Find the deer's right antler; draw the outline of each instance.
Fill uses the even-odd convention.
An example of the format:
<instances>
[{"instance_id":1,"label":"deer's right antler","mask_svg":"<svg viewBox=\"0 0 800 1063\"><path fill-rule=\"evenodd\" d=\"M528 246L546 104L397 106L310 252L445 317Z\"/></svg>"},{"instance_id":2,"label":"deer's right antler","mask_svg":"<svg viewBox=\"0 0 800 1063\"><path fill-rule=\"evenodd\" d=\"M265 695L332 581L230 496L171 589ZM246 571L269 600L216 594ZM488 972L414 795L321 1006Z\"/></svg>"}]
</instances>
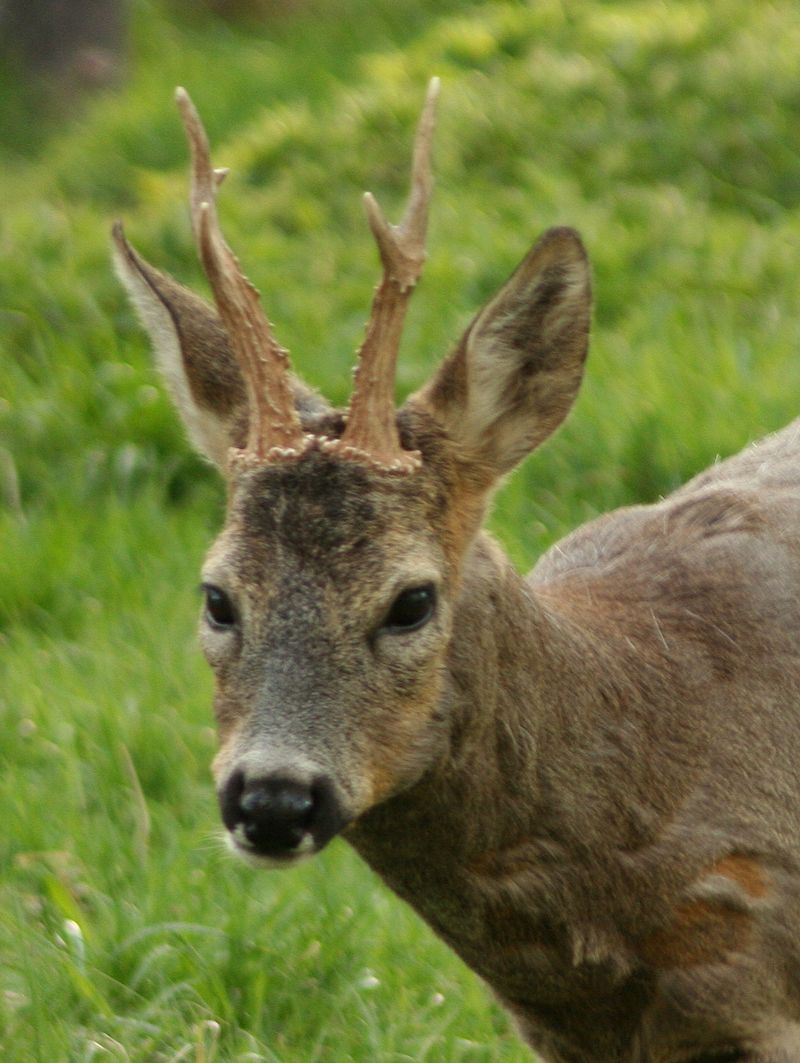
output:
<instances>
[{"instance_id":1,"label":"deer's right antler","mask_svg":"<svg viewBox=\"0 0 800 1063\"><path fill-rule=\"evenodd\" d=\"M244 379L248 396L249 422L246 446L238 455L256 463L298 456L308 445L294 403L289 375L288 352L277 343L261 305L258 292L243 273L238 261L222 236L215 205L216 192L228 171L212 168L207 137L198 114L187 92L179 87L176 97L192 154L191 211L193 231L202 263L213 292L217 308L227 331Z\"/></svg>"}]
</instances>

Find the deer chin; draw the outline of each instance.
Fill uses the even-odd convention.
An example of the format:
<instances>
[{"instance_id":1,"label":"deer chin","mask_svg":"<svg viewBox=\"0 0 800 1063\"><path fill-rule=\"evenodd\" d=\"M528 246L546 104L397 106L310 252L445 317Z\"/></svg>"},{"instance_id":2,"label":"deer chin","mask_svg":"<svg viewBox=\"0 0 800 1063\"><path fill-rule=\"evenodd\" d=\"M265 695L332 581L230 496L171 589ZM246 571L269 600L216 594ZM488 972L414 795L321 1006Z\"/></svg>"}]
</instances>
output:
<instances>
[{"instance_id":1,"label":"deer chin","mask_svg":"<svg viewBox=\"0 0 800 1063\"><path fill-rule=\"evenodd\" d=\"M235 830L226 832L226 844L228 849L239 859L252 868L264 870L281 870L291 868L313 857L320 849L311 832L306 832L294 849L279 854L262 852L245 838L242 827L238 826Z\"/></svg>"}]
</instances>

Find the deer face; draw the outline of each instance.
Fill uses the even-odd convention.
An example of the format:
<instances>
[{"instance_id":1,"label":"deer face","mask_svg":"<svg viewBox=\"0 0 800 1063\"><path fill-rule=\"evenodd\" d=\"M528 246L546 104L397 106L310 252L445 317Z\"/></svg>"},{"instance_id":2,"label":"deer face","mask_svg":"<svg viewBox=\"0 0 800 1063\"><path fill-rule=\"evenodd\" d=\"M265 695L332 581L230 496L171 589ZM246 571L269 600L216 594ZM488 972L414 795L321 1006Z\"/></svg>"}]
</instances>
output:
<instances>
[{"instance_id":1,"label":"deer face","mask_svg":"<svg viewBox=\"0 0 800 1063\"><path fill-rule=\"evenodd\" d=\"M355 391L347 414L338 413L291 375L257 299L220 234L213 203L220 173L211 169L205 136L185 93L179 98L193 153L192 212L198 247L215 295L215 309L143 261L115 227L116 267L153 340L158 360L194 443L220 467L229 485L226 527L210 551L202 576L206 599L200 630L203 649L215 673L220 747L214 766L224 824L234 850L259 864L287 864L314 852L369 808L414 784L447 749L451 726L447 660L462 563L480 526L493 484L562 422L578 389L587 347L590 304L588 265L580 239L569 229L546 232L427 384L395 414L392 400L394 364L407 300L421 269L430 176L428 170L434 87L429 95L416 141L411 200L401 227L388 226L371 198L367 208L385 268L360 356Z\"/></svg>"},{"instance_id":2,"label":"deer face","mask_svg":"<svg viewBox=\"0 0 800 1063\"><path fill-rule=\"evenodd\" d=\"M215 770L224 822L237 849L245 855L283 861L315 851L363 810L414 782L440 753L447 733L440 694L451 621L455 567L442 545L446 508L434 476L393 477L313 452L299 462L256 470L241 477L232 494L227 526L211 550L203 572L206 601L200 627L201 644L216 676L216 708L221 742Z\"/></svg>"}]
</instances>

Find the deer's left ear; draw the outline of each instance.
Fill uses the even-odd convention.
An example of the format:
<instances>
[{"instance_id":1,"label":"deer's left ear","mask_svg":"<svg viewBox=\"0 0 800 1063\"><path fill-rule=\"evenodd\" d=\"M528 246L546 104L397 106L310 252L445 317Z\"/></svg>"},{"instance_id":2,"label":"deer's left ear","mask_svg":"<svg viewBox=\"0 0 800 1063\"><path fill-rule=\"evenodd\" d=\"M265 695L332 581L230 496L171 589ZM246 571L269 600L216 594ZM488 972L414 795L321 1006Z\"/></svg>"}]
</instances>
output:
<instances>
[{"instance_id":1,"label":"deer's left ear","mask_svg":"<svg viewBox=\"0 0 800 1063\"><path fill-rule=\"evenodd\" d=\"M492 301L478 314L455 352L447 358L433 378L409 403L422 405L441 422L451 437L470 457L488 466L496 476L507 472L557 428L571 408L581 382L588 344L591 309L591 285L588 258L579 236L572 229L558 228L546 232Z\"/></svg>"}]
</instances>

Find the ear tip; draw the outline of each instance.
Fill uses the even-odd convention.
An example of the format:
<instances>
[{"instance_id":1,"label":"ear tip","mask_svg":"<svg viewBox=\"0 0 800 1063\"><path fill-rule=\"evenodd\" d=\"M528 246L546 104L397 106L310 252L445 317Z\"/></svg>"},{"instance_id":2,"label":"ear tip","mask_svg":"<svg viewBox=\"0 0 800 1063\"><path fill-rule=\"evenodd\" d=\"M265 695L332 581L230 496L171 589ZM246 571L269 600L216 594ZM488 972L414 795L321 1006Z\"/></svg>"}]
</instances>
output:
<instances>
[{"instance_id":1,"label":"ear tip","mask_svg":"<svg viewBox=\"0 0 800 1063\"><path fill-rule=\"evenodd\" d=\"M539 240L538 246L557 248L565 253L571 251L583 259L589 259L583 239L577 230L569 226L556 226L547 230Z\"/></svg>"},{"instance_id":2,"label":"ear tip","mask_svg":"<svg viewBox=\"0 0 800 1063\"><path fill-rule=\"evenodd\" d=\"M590 284L591 263L586 247L578 231L568 226L558 226L549 229L540 237L526 257L521 267L523 272L532 275L549 265L569 269L574 280L583 277L586 284Z\"/></svg>"}]
</instances>

